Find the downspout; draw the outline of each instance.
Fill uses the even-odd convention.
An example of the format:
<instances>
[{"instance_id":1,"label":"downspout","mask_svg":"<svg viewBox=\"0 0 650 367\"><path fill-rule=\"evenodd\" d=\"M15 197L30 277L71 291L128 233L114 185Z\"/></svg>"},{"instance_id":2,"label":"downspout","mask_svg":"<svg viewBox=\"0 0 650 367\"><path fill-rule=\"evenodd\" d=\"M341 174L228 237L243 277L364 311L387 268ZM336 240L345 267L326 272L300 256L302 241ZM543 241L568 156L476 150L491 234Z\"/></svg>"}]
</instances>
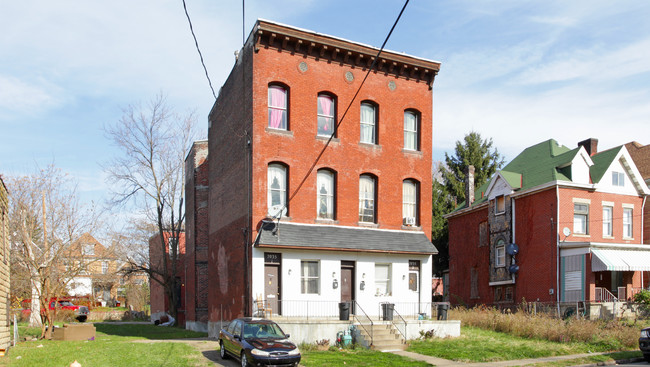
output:
<instances>
[{"instance_id":1,"label":"downspout","mask_svg":"<svg viewBox=\"0 0 650 367\"><path fill-rule=\"evenodd\" d=\"M555 290L556 296L556 302L558 317L560 316L560 288L559 290L560 284L560 269L559 265L560 257L560 249L559 226L560 207L559 190L559 186L556 185L556 224L555 228L556 234L556 292Z\"/></svg>"},{"instance_id":2,"label":"downspout","mask_svg":"<svg viewBox=\"0 0 650 367\"><path fill-rule=\"evenodd\" d=\"M516 243L516 219L515 221L516 212L515 199L511 197L511 204L512 208L511 213L511 225L512 239L512 243ZM513 285L515 282L515 274L511 273L512 281ZM513 256L513 261L511 261L511 264L517 263L514 260L514 254Z\"/></svg>"}]
</instances>

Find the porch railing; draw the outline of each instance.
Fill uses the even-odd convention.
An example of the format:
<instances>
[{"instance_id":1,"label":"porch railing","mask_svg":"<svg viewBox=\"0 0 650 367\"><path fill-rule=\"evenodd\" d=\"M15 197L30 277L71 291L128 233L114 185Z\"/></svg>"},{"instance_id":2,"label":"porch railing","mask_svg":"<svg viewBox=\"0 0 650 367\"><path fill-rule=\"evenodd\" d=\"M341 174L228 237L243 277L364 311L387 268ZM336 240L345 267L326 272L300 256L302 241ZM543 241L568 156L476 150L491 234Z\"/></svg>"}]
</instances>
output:
<instances>
[{"instance_id":1,"label":"porch railing","mask_svg":"<svg viewBox=\"0 0 650 367\"><path fill-rule=\"evenodd\" d=\"M618 301L618 298L613 295L610 291L605 288L600 287L596 287L595 290L595 301L600 302L613 302Z\"/></svg>"},{"instance_id":2,"label":"porch railing","mask_svg":"<svg viewBox=\"0 0 650 367\"><path fill-rule=\"evenodd\" d=\"M355 321L363 328L366 334L370 336L370 347L374 344L373 335L373 326L374 324L372 320L356 301L354 301L355 308L355 312L352 316ZM369 328L365 328L367 324L369 324Z\"/></svg>"},{"instance_id":3,"label":"porch railing","mask_svg":"<svg viewBox=\"0 0 650 367\"><path fill-rule=\"evenodd\" d=\"M394 311L393 309L394 314L393 316L397 315L401 320L403 324L403 330L400 329L401 323L399 326L395 321L395 317L392 318L394 319L390 321L393 325L402 335L405 341L407 340L406 333L407 335L407 323L405 320L395 308Z\"/></svg>"}]
</instances>

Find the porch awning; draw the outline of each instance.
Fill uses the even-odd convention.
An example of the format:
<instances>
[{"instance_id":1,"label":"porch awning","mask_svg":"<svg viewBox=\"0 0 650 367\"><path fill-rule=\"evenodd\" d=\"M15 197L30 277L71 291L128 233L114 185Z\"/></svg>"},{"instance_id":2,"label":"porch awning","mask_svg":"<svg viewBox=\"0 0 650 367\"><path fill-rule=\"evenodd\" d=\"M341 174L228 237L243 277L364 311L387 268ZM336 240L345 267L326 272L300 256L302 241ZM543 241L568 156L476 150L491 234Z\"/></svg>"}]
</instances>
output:
<instances>
[{"instance_id":1,"label":"porch awning","mask_svg":"<svg viewBox=\"0 0 650 367\"><path fill-rule=\"evenodd\" d=\"M592 249L592 271L596 272L601 271L650 271L650 247L648 251L623 250L603 249Z\"/></svg>"}]
</instances>

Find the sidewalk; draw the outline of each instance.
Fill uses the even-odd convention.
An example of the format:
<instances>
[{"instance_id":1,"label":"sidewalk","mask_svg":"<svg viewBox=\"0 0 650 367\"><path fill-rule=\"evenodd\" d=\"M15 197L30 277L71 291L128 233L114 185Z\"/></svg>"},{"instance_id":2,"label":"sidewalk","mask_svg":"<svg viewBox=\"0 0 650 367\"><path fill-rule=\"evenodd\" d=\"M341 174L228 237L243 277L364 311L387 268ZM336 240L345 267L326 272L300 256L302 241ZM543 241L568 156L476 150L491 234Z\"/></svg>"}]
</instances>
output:
<instances>
[{"instance_id":1,"label":"sidewalk","mask_svg":"<svg viewBox=\"0 0 650 367\"><path fill-rule=\"evenodd\" d=\"M500 367L521 366L532 365L543 362L550 362L575 359L597 355L607 354L611 352L591 353L548 357L528 359L514 360L494 362L470 363L463 363L415 353L406 351L394 351L392 353L416 360L423 361L438 367ZM643 360L643 358L638 358L638 362ZM633 359L633 363L637 361L636 359ZM581 366L592 366L589 364ZM597 365L594 362L593 366Z\"/></svg>"}]
</instances>

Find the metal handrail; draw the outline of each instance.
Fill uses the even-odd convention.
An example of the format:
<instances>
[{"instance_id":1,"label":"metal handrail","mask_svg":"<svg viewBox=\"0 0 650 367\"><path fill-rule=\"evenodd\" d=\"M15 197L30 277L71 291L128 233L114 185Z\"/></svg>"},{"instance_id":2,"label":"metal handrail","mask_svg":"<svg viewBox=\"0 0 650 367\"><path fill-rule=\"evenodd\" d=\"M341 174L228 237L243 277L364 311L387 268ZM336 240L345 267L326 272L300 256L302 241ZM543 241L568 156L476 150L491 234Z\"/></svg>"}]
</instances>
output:
<instances>
[{"instance_id":1,"label":"metal handrail","mask_svg":"<svg viewBox=\"0 0 650 367\"><path fill-rule=\"evenodd\" d=\"M596 301L607 302L614 302L618 301L618 298L613 295L608 289L601 287L596 287L595 291Z\"/></svg>"},{"instance_id":2,"label":"metal handrail","mask_svg":"<svg viewBox=\"0 0 650 367\"><path fill-rule=\"evenodd\" d=\"M372 347L374 343L373 330L373 328L374 324L372 320L356 301L355 299L354 301L355 307L355 311L353 317L358 320L357 321L361 327L365 330L368 335L370 335L370 347ZM357 310L360 310L370 323L370 332L368 332L368 331L364 325L359 319Z\"/></svg>"},{"instance_id":3,"label":"metal handrail","mask_svg":"<svg viewBox=\"0 0 650 367\"><path fill-rule=\"evenodd\" d=\"M391 320L391 322L395 328L396 329L401 333L403 337L404 337L405 343L407 339L406 335L407 331L407 323L404 318L400 315L398 311L394 308L393 310L394 314L398 314L396 315L401 319L404 324L404 332L402 332L394 321L395 320Z\"/></svg>"}]
</instances>

